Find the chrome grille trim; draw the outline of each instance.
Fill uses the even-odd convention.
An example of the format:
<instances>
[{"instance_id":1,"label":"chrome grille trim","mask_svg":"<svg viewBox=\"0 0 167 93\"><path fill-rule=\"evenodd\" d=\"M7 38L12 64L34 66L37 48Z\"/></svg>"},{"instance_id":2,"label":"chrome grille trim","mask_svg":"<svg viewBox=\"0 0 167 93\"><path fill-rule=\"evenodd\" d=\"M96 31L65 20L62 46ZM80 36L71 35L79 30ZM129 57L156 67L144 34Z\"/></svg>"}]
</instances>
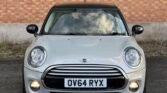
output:
<instances>
[{"instance_id":1,"label":"chrome grille trim","mask_svg":"<svg viewBox=\"0 0 167 93\"><path fill-rule=\"evenodd\" d=\"M97 74L90 74L92 73L84 74L74 74L76 73L72 74L68 74L56 73L48 73L48 75L51 75L56 76L61 75L74 76L79 76L77 75L82 76L98 76L96 75L101 76L118 76L122 75L118 73L109 75L110 74L101 74L103 75Z\"/></svg>"},{"instance_id":2,"label":"chrome grille trim","mask_svg":"<svg viewBox=\"0 0 167 93\"><path fill-rule=\"evenodd\" d=\"M84 71L80 71L72 70L71 71L67 70L52 70L50 71L54 73L59 72L60 74L60 72L64 73L62 72L69 72L73 71L74 73L77 72L87 72L91 73L94 72L92 73L96 72L94 73L99 72L112 72L110 73L120 72L116 70L109 71L111 70L107 71L97 71L96 69L96 71L92 69L94 71L90 71L91 69L88 71L86 68Z\"/></svg>"}]
</instances>

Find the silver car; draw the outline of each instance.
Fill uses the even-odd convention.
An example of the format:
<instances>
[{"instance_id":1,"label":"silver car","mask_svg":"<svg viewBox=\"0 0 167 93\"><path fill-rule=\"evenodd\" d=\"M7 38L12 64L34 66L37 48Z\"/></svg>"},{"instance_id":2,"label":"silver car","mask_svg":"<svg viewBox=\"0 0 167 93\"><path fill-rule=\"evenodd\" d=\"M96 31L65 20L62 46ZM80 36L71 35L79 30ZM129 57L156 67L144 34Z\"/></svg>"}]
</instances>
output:
<instances>
[{"instance_id":1,"label":"silver car","mask_svg":"<svg viewBox=\"0 0 167 93\"><path fill-rule=\"evenodd\" d=\"M145 59L144 53L142 49L137 43L134 37L138 34L142 33L144 29L141 25L136 25L132 27L132 32L128 29L127 25L120 11L116 6L112 5L88 4L71 4L67 5L58 5L53 7L46 18L42 27L38 33L38 28L36 24L31 24L27 26L27 31L32 34L34 34L36 38L32 43L27 49L25 54L24 65L24 71L23 78L24 82L23 93L145 93L146 64Z\"/></svg>"}]
</instances>

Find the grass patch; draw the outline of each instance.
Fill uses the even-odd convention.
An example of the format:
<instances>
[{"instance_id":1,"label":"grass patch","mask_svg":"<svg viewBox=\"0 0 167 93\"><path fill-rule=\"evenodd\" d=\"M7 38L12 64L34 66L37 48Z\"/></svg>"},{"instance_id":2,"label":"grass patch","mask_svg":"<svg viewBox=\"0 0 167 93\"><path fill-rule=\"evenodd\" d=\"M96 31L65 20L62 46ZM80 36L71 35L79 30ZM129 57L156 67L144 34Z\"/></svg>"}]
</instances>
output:
<instances>
[{"instance_id":1,"label":"grass patch","mask_svg":"<svg viewBox=\"0 0 167 93\"><path fill-rule=\"evenodd\" d=\"M147 57L154 56L167 56L167 41L138 41L139 45L144 49L145 54ZM23 57L26 49L30 43L31 42L27 42L22 44L15 44L3 42L4 43L0 43L0 57L7 57L12 56L19 57Z\"/></svg>"},{"instance_id":2,"label":"grass patch","mask_svg":"<svg viewBox=\"0 0 167 93\"><path fill-rule=\"evenodd\" d=\"M162 40L156 41L157 40L153 41L140 41L138 42L141 47L142 47L144 51L146 56L148 57L153 56L167 56L167 41L160 41Z\"/></svg>"},{"instance_id":3,"label":"grass patch","mask_svg":"<svg viewBox=\"0 0 167 93\"><path fill-rule=\"evenodd\" d=\"M27 46L31 43L27 42L23 44L16 44L4 42L3 42L1 43L0 44L0 57L5 57L14 56L19 57L23 57L24 54L27 47Z\"/></svg>"}]
</instances>

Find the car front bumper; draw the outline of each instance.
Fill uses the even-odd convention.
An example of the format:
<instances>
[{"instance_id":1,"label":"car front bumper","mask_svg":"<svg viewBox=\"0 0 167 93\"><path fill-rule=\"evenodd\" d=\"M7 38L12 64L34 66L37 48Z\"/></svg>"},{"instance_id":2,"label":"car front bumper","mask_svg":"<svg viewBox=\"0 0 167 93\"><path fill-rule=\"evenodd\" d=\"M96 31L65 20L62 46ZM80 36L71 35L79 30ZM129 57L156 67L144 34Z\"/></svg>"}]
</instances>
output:
<instances>
[{"instance_id":1,"label":"car front bumper","mask_svg":"<svg viewBox=\"0 0 167 93\"><path fill-rule=\"evenodd\" d=\"M145 79L146 69L144 69L131 73L127 73L126 76L127 76L126 78L128 82L127 83L125 87L125 88L118 90L110 91L108 91L104 90L106 91L101 90L95 91L77 91L75 90L71 91L57 90L53 90L45 88L43 84L41 78L42 80L42 77L43 73L34 71L29 69L25 67L24 68L24 80L26 93L143 93L145 85ZM37 91L33 91L30 87L30 83L32 80L36 80L40 82L40 86L41 85L39 90ZM132 81L137 81L139 85L139 90L136 92L132 92L129 90L129 86L130 82L134 82Z\"/></svg>"}]
</instances>

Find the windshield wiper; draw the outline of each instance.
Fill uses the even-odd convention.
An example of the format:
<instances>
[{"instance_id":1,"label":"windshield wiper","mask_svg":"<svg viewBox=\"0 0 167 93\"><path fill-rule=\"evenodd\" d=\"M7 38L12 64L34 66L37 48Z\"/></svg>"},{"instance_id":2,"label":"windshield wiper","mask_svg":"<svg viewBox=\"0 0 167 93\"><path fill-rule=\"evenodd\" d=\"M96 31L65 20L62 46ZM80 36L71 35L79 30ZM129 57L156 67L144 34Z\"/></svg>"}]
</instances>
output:
<instances>
[{"instance_id":1,"label":"windshield wiper","mask_svg":"<svg viewBox=\"0 0 167 93\"><path fill-rule=\"evenodd\" d=\"M63 33L61 34L55 34L58 35L89 35L85 33Z\"/></svg>"},{"instance_id":2,"label":"windshield wiper","mask_svg":"<svg viewBox=\"0 0 167 93\"><path fill-rule=\"evenodd\" d=\"M56 33L56 35L100 35L98 36L103 35L126 35L126 33L122 33L114 32L115 33L102 34L97 34L93 33L95 34L82 33Z\"/></svg>"},{"instance_id":3,"label":"windshield wiper","mask_svg":"<svg viewBox=\"0 0 167 93\"><path fill-rule=\"evenodd\" d=\"M106 34L104 35L126 35L126 33L122 33L115 32Z\"/></svg>"}]
</instances>

